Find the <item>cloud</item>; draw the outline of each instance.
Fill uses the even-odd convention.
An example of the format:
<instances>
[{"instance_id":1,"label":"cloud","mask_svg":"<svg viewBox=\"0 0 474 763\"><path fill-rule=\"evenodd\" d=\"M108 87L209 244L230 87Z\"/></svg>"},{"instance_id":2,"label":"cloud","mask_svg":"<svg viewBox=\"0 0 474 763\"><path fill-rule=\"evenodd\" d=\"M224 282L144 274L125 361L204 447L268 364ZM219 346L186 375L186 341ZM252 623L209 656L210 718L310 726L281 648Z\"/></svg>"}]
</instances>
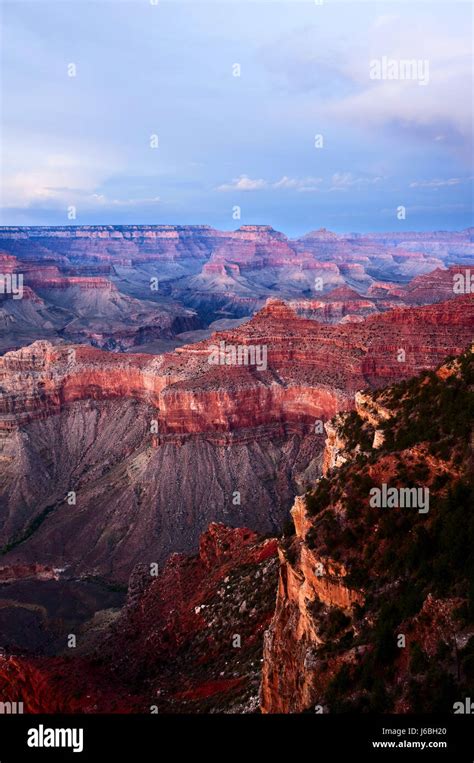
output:
<instances>
[{"instance_id":1,"label":"cloud","mask_svg":"<svg viewBox=\"0 0 474 763\"><path fill-rule=\"evenodd\" d=\"M362 176L355 176L350 172L344 172L340 173L334 173L331 180L331 185L328 191L346 191L353 187L373 185L378 183L383 179L379 176L372 177Z\"/></svg>"},{"instance_id":2,"label":"cloud","mask_svg":"<svg viewBox=\"0 0 474 763\"><path fill-rule=\"evenodd\" d=\"M448 179L437 179L422 181L414 181L409 184L409 188L433 188L435 189L443 187L456 186L466 181L460 178L450 178Z\"/></svg>"},{"instance_id":3,"label":"cloud","mask_svg":"<svg viewBox=\"0 0 474 763\"><path fill-rule=\"evenodd\" d=\"M380 176L357 176L350 172L335 172L326 183L319 177L292 178L285 175L275 182L263 179L254 180L245 175L240 176L229 183L220 186L216 189L221 192L238 191L295 191L299 193L307 193L329 191L347 191L352 188L375 185L384 179Z\"/></svg>"},{"instance_id":4,"label":"cloud","mask_svg":"<svg viewBox=\"0 0 474 763\"><path fill-rule=\"evenodd\" d=\"M349 121L353 124L373 128L387 127L391 128L396 127L400 130L416 132L425 139L439 140L439 129L443 127L447 140L454 145L459 145L460 140L465 143L470 134L471 124L470 114L466 111L462 102L469 99L462 88L461 80L452 81L448 80L433 87L429 86L420 91L414 88L410 82L383 81L343 100L329 104L325 114L336 119Z\"/></svg>"},{"instance_id":5,"label":"cloud","mask_svg":"<svg viewBox=\"0 0 474 763\"><path fill-rule=\"evenodd\" d=\"M218 191L226 192L229 191L252 191L264 189L268 187L267 181L262 179L254 180L243 174L237 178L233 179L231 183L222 185L217 188Z\"/></svg>"},{"instance_id":6,"label":"cloud","mask_svg":"<svg viewBox=\"0 0 474 763\"><path fill-rule=\"evenodd\" d=\"M284 37L266 46L261 53L262 61L270 73L284 84L289 93L300 92L311 93L306 111L299 112L300 119L304 115L371 131L383 129L412 135L418 138L444 141L457 149L471 148L472 110L472 47L468 27L458 20L455 24L446 23L442 15L413 12L404 7L398 15L380 15L349 39L340 35L324 45L316 26L290 30ZM374 80L370 78L370 61L383 58L398 60L429 61L429 82L421 89L416 80Z\"/></svg>"},{"instance_id":7,"label":"cloud","mask_svg":"<svg viewBox=\"0 0 474 763\"><path fill-rule=\"evenodd\" d=\"M311 192L319 190L318 186L322 183L322 178L308 177L301 179L290 178L284 175L280 180L273 183L271 187L276 190L284 189L282 190L293 189L299 192Z\"/></svg>"},{"instance_id":8,"label":"cloud","mask_svg":"<svg viewBox=\"0 0 474 763\"><path fill-rule=\"evenodd\" d=\"M160 202L160 197L139 198L133 199L112 199L103 194L97 194L95 193L87 197L90 201L103 206L126 207L133 207L143 205L155 204Z\"/></svg>"},{"instance_id":9,"label":"cloud","mask_svg":"<svg viewBox=\"0 0 474 763\"><path fill-rule=\"evenodd\" d=\"M290 16L278 2L269 11L250 1L244 14L238 3L229 5L229 12L216 14L216 4L189 4L189 13L179 15L179 4L162 3L160 25L150 24L149 12L137 13L129 2L118 15L110 3L54 3L46 16L35 1L26 15L17 9L18 3L8 3L4 85L7 116L3 126L5 223L62 221L69 205L76 205L80 221L208 222L218 227L227 224L227 201L234 194L247 201L249 219L269 222L288 231L303 230L314 211L323 220L341 212L341 220L360 213L367 228L378 224L372 212L380 206L395 209L401 193L407 207L414 201L468 201L468 183L443 187L437 181L466 177L470 158L469 113L471 109L469 8L463 10L460 3L328 3L319 8L312 3L294 3ZM430 83L424 88L412 82L369 80L369 60L382 57L429 60ZM469 217L428 214L409 219L412 225L453 227ZM242 78L234 80L231 73L231 61L242 61ZM78 77L67 78L66 63L77 59ZM148 136L159 133L160 149L151 152ZM315 151L314 135L324 135L324 150ZM107 47L103 45L102 29L107 29Z\"/></svg>"},{"instance_id":10,"label":"cloud","mask_svg":"<svg viewBox=\"0 0 474 763\"><path fill-rule=\"evenodd\" d=\"M27 207L34 204L63 201L66 205L74 204L76 200L93 195L110 172L110 164L100 152L90 149L88 153L78 150L77 154L65 151L60 153L38 149L26 149L20 144L13 142L6 162L2 179L2 207Z\"/></svg>"},{"instance_id":11,"label":"cloud","mask_svg":"<svg viewBox=\"0 0 474 763\"><path fill-rule=\"evenodd\" d=\"M325 113L332 118L349 121L353 124L371 129L396 127L400 132L416 134L423 139L439 140L440 134L444 136L447 142L458 147L462 144L470 143L472 125L471 100L472 79L471 58L471 43L461 31L456 36L425 18L422 26L418 20L408 27L402 17L370 30L367 55L353 52L350 68L354 75L354 89L343 97L328 103ZM369 75L370 61L384 57L398 61L405 59L425 62L429 69L429 80L421 92L416 81L404 80L371 80Z\"/></svg>"},{"instance_id":12,"label":"cloud","mask_svg":"<svg viewBox=\"0 0 474 763\"><path fill-rule=\"evenodd\" d=\"M279 181L269 181L262 179L252 179L245 175L241 175L230 183L220 185L217 190L223 192L234 191L287 190L295 190L299 192L313 192L319 190L318 186L322 182L322 178L307 177L301 179L291 178L285 175Z\"/></svg>"},{"instance_id":13,"label":"cloud","mask_svg":"<svg viewBox=\"0 0 474 763\"><path fill-rule=\"evenodd\" d=\"M22 172L9 176L3 180L2 189L2 205L4 209L13 208L21 208L26 209L40 205L46 209L65 209L69 206L79 207L83 210L92 210L103 207L119 207L128 208L160 203L160 196L121 199L110 197L94 188L89 188L64 185L55 185L53 181L72 180L78 181L77 175L71 178L71 168L64 167L60 168L58 172L46 172L42 171Z\"/></svg>"},{"instance_id":14,"label":"cloud","mask_svg":"<svg viewBox=\"0 0 474 763\"><path fill-rule=\"evenodd\" d=\"M64 211L72 205L83 212L93 212L97 210L148 207L160 203L160 197L154 194L154 187L135 189L130 187L130 180L120 184L114 183L115 190L106 194L105 189L117 175L117 162L115 157L96 147L90 146L87 152L80 144L76 153L65 147L61 150L42 151L36 147L23 148L20 143L13 141L12 146L2 178L2 206L4 210L12 209L34 210L39 208L55 211Z\"/></svg>"}]
</instances>

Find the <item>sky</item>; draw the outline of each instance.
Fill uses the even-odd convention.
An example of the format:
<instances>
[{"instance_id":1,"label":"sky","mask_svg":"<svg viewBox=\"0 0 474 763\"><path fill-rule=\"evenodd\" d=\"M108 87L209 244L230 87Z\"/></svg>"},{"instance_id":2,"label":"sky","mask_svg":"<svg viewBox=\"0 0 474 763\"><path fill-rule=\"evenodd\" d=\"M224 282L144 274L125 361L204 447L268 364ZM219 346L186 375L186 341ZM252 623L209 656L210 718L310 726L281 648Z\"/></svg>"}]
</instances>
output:
<instances>
[{"instance_id":1,"label":"sky","mask_svg":"<svg viewBox=\"0 0 474 763\"><path fill-rule=\"evenodd\" d=\"M470 2L341 0L241 1L125 0L4 0L1 21L2 60L1 101L2 162L1 225L160 224L208 224L227 231L243 224L269 224L293 237L322 226L337 231L462 229L472 224L472 8ZM414 61L417 67L403 71L403 61Z\"/></svg>"}]
</instances>

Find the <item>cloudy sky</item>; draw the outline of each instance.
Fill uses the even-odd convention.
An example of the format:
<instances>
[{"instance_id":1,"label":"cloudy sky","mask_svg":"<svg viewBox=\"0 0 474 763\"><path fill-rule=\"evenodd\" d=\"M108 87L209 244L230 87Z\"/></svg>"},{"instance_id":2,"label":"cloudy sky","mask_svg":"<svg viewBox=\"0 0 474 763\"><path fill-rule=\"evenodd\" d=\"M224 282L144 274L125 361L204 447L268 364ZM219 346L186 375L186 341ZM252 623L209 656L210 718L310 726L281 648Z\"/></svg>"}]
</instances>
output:
<instances>
[{"instance_id":1,"label":"cloudy sky","mask_svg":"<svg viewBox=\"0 0 474 763\"><path fill-rule=\"evenodd\" d=\"M126 0L5 0L2 17L2 224L203 223L226 229L254 223L269 224L293 236L322 226L338 231L456 229L472 224L472 142L471 7L469 2L382 2L293 0L289 2ZM373 61L420 61L418 79L374 79ZM406 207L406 220L398 219L397 207ZM76 220L68 218L69 207L76 208ZM241 220L235 220L235 207L240 207Z\"/></svg>"}]
</instances>

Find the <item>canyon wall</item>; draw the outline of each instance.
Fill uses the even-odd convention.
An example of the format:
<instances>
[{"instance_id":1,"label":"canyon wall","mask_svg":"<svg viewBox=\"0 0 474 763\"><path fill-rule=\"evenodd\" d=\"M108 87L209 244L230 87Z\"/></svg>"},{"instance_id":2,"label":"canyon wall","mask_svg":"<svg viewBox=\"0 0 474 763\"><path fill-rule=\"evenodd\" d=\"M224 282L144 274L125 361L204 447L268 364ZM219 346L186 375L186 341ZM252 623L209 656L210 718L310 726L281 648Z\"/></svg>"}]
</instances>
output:
<instances>
[{"instance_id":1,"label":"canyon wall","mask_svg":"<svg viewBox=\"0 0 474 763\"><path fill-rule=\"evenodd\" d=\"M252 320L238 328L215 334L211 339L159 356L108 353L81 345L53 345L43 341L0 357L0 460L0 539L8 564L23 563L33 558L40 563L125 580L137 561L163 561L171 551L191 552L211 520L264 532L277 532L283 525L295 492L321 471L322 425L339 411L352 408L356 391L409 377L423 369L433 367L446 355L459 354L470 341L473 323L473 301L465 296L443 303L371 317L360 323L332 326L297 317L285 303L272 299ZM226 345L266 349L266 369L250 365L215 365L209 362L213 346Z\"/></svg>"},{"instance_id":2,"label":"canyon wall","mask_svg":"<svg viewBox=\"0 0 474 763\"><path fill-rule=\"evenodd\" d=\"M474 641L474 623L472 611L472 564L463 539L473 532L471 424L463 416L472 399L473 354L469 349L459 358L449 360L436 370L377 392L356 393L354 411L340 414L326 425L327 436L323 461L324 475L304 495L296 497L291 513L295 529L279 541L280 569L275 614L265 637L260 698L262 713L339 712L452 712L453 700L468 695L472 684L471 658ZM407 485L422 485L429 495L429 506L423 514L411 505L376 507L369 500L372 489L386 483L396 490Z\"/></svg>"}]
</instances>

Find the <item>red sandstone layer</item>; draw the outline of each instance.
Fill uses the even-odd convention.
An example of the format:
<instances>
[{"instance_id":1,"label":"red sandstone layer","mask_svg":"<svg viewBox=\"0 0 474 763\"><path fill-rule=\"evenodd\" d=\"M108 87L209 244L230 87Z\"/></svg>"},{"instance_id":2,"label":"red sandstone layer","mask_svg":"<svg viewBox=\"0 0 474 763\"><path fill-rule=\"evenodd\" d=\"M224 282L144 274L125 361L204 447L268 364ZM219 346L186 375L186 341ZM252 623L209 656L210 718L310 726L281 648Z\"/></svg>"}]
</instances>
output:
<instances>
[{"instance_id":1,"label":"red sandstone layer","mask_svg":"<svg viewBox=\"0 0 474 763\"><path fill-rule=\"evenodd\" d=\"M424 368L436 366L445 356L462 352L471 340L474 321L474 300L468 296L425 307L398 310L370 317L361 323L331 326L300 318L284 303L273 299L248 323L234 330L217 333L208 340L181 348L163 356L113 354L83 346L57 346L41 341L0 358L0 382L2 389L0 400L0 428L8 430L29 420L54 414L70 402L83 399L135 398L151 404L156 410L158 436L227 432L271 424L307 426L317 419L331 418L337 411L351 406L355 391L412 376ZM258 347L265 355L265 366L209 363L213 347Z\"/></svg>"}]
</instances>

